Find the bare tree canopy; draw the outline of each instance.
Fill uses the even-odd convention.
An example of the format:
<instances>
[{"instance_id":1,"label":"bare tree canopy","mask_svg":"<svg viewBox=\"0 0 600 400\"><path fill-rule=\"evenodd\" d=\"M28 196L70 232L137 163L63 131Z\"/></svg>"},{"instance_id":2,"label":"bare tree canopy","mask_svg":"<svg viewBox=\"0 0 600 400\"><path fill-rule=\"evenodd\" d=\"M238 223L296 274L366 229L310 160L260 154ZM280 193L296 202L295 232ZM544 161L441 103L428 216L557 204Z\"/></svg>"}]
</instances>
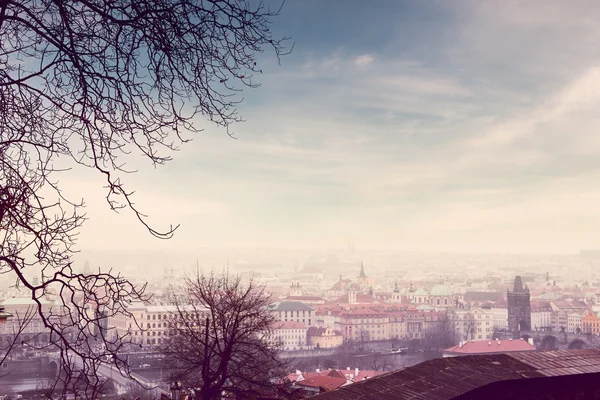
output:
<instances>
[{"instance_id":1,"label":"bare tree canopy","mask_svg":"<svg viewBox=\"0 0 600 400\"><path fill-rule=\"evenodd\" d=\"M433 325L426 330L424 334L424 344L430 349L443 350L457 344L457 334L453 323L448 314L444 314L439 320L433 322Z\"/></svg>"},{"instance_id":2,"label":"bare tree canopy","mask_svg":"<svg viewBox=\"0 0 600 400\"><path fill-rule=\"evenodd\" d=\"M213 274L207 275L200 274L191 279L187 278L184 293L173 293L173 301L177 306L177 317L171 321L170 336L163 344L162 350L166 355L168 366L177 372L174 378L182 380L188 387L199 388L196 398L206 400L214 399L223 391L236 395L246 395L273 394L282 386L287 364L279 359L279 346L273 341L272 330L276 322L275 316L269 309L270 297L265 293L264 287L251 282L244 284L240 278Z\"/></svg>"},{"instance_id":3,"label":"bare tree canopy","mask_svg":"<svg viewBox=\"0 0 600 400\"><path fill-rule=\"evenodd\" d=\"M278 57L285 53L282 40L272 38L269 24L278 11L265 8L264 4L238 0L78 0L1 0L0 5L0 274L14 280L35 302L35 310L51 333L51 343L60 349L64 365L68 364L67 350L82 360L82 374L95 376L100 361L129 343L128 336L109 341L100 327L102 320L116 314L128 314L127 305L133 301L147 300L143 287L137 288L125 279L110 272L88 275L75 273L71 267L76 235L84 220L83 202L65 198L57 179L66 167L81 167L98 171L106 180L108 206L114 210L129 208L153 236L170 239L176 227L161 231L153 229L132 201L132 192L126 190L121 179L131 156L140 154L156 165L170 161L170 153L187 140L185 134L199 131L194 118L200 115L226 129L240 118L236 112L240 91L245 87L256 87L257 54L270 47ZM99 350L88 342L90 331L107 345ZM32 268L39 272L40 282L34 283L25 271ZM56 306L50 307L40 300L53 294Z\"/></svg>"}]
</instances>

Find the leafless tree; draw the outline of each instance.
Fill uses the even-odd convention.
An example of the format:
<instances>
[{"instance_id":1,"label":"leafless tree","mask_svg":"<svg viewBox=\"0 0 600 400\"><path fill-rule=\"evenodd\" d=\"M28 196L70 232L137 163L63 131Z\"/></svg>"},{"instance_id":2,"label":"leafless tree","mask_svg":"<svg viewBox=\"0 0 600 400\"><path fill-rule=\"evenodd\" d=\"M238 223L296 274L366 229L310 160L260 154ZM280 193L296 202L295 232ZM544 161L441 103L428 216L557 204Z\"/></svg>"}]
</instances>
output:
<instances>
[{"instance_id":1,"label":"leafless tree","mask_svg":"<svg viewBox=\"0 0 600 400\"><path fill-rule=\"evenodd\" d=\"M441 318L436 321L432 322L432 324L424 333L424 344L430 349L437 349L435 350L445 349L456 344L457 340L457 334L451 319L449 318L448 314L444 314Z\"/></svg>"},{"instance_id":2,"label":"leafless tree","mask_svg":"<svg viewBox=\"0 0 600 400\"><path fill-rule=\"evenodd\" d=\"M0 365L2 365L6 359L10 356L14 349L21 347L25 344L25 339L23 335L29 325L34 318L36 314L35 310L32 308L27 308L23 315L16 313L10 317L11 319L10 323L4 322L2 323L9 324L4 335L0 336ZM0 373L0 379L7 376L7 374Z\"/></svg>"},{"instance_id":3,"label":"leafless tree","mask_svg":"<svg viewBox=\"0 0 600 400\"><path fill-rule=\"evenodd\" d=\"M372 356L371 362L369 368L374 371L390 371L395 369L395 367L393 363L385 356L380 354L376 354Z\"/></svg>"},{"instance_id":4,"label":"leafless tree","mask_svg":"<svg viewBox=\"0 0 600 400\"><path fill-rule=\"evenodd\" d=\"M61 189L58 178L74 168L95 170L106 179L106 201L112 210L128 209L157 238L170 238L177 226L160 231L152 228L145 215L134 204L132 191L125 188L122 177L131 172L125 165L135 155L142 155L155 166L170 161L172 152L187 141L186 134L202 130L194 122L196 116L202 116L229 131L230 124L242 120L236 112L243 87L257 87L253 76L261 71L257 65L257 55L266 48L273 49L277 57L286 53L283 40L273 38L269 25L280 10L270 10L262 4L239 0L46 0L1 0L0 5L0 273L3 279L12 279L36 304L36 311L51 335L50 345L59 348L65 387L95 387L99 380L98 369L102 361L130 343L129 335L108 338L101 328L104 319L121 314L130 315L126 308L131 302L149 300L143 287L135 287L126 279L110 271L82 275L73 271L72 260L78 231L85 219L83 200L72 201ZM96 346L89 342L89 332L96 332L104 346ZM40 283L34 283L26 272L33 269L40 275ZM121 373L129 375L128 365L120 364ZM54 297L55 305L51 306L42 300Z\"/></svg>"},{"instance_id":5,"label":"leafless tree","mask_svg":"<svg viewBox=\"0 0 600 400\"><path fill-rule=\"evenodd\" d=\"M187 387L198 388L196 399L208 400L215 399L223 391L239 396L270 393L280 388L286 373L287 364L278 357L279 348L272 334L272 330L276 322L275 316L269 309L270 298L265 292L263 287L252 282L244 283L240 277L212 273L207 275L199 274L192 278L186 278L186 291L181 294L173 294L173 302L177 308L176 319L171 319L170 337L162 344L162 350L165 355L167 365L175 371L175 379L181 380Z\"/></svg>"},{"instance_id":6,"label":"leafless tree","mask_svg":"<svg viewBox=\"0 0 600 400\"><path fill-rule=\"evenodd\" d=\"M464 315L464 318L463 325L464 323L465 340L471 340L475 339L476 325L475 317L472 313L468 313Z\"/></svg>"}]
</instances>

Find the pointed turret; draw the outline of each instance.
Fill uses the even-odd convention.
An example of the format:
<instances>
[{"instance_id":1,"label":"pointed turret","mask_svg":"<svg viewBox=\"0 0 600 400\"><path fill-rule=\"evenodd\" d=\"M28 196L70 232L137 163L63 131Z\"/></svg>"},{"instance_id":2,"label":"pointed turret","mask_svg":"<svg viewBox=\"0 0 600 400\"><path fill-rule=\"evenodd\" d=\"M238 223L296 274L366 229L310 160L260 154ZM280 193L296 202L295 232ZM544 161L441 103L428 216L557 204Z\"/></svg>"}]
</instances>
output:
<instances>
[{"instance_id":1,"label":"pointed turret","mask_svg":"<svg viewBox=\"0 0 600 400\"><path fill-rule=\"evenodd\" d=\"M525 288L524 288L521 276L516 275L514 282L513 291L513 292L517 293L524 292L525 290Z\"/></svg>"},{"instance_id":2,"label":"pointed turret","mask_svg":"<svg viewBox=\"0 0 600 400\"><path fill-rule=\"evenodd\" d=\"M91 274L91 270L89 262L86 260L82 269L81 273L84 275L89 275Z\"/></svg>"},{"instance_id":3,"label":"pointed turret","mask_svg":"<svg viewBox=\"0 0 600 400\"><path fill-rule=\"evenodd\" d=\"M364 265L362 261L361 262L361 270L359 276L359 278L367 278L365 273L364 270Z\"/></svg>"}]
</instances>

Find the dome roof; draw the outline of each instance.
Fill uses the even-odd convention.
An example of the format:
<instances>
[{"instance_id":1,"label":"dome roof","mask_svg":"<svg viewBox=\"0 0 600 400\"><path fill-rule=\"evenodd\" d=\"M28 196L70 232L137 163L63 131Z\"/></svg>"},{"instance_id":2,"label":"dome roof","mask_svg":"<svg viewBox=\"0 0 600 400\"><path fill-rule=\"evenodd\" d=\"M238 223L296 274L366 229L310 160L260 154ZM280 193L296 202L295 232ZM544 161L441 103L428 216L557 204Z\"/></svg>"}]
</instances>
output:
<instances>
[{"instance_id":1,"label":"dome roof","mask_svg":"<svg viewBox=\"0 0 600 400\"><path fill-rule=\"evenodd\" d=\"M430 296L452 296L452 291L448 286L439 284L440 285L436 285L431 289L430 293Z\"/></svg>"},{"instance_id":2,"label":"dome roof","mask_svg":"<svg viewBox=\"0 0 600 400\"><path fill-rule=\"evenodd\" d=\"M420 288L413 294L416 296L426 296L428 295L426 291L422 288Z\"/></svg>"}]
</instances>

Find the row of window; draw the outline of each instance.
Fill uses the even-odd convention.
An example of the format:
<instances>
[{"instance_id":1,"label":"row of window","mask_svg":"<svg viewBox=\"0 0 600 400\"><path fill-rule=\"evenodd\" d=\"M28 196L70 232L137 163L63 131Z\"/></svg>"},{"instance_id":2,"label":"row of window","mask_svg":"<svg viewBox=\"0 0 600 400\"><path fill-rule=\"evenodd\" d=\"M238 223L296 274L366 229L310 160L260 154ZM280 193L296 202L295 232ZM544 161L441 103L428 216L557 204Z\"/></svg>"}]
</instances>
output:
<instances>
[{"instance_id":1,"label":"row of window","mask_svg":"<svg viewBox=\"0 0 600 400\"><path fill-rule=\"evenodd\" d=\"M173 319L179 316L179 313L171 313L167 314L152 314L151 316L149 313L146 317L147 320L160 320ZM204 316L204 314L202 313L192 313L184 312L182 317L189 318L190 316L194 316L197 319ZM139 318L144 319L144 314L141 314Z\"/></svg>"}]
</instances>

